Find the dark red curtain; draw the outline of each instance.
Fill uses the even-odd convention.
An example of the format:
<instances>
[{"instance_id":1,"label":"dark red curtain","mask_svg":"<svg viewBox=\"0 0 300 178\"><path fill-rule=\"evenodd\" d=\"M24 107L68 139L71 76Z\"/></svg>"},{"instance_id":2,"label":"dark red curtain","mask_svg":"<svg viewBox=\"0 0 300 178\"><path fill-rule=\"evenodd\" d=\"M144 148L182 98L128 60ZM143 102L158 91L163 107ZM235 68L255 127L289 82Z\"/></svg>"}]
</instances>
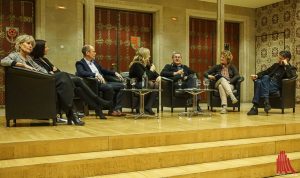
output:
<instances>
[{"instance_id":1,"label":"dark red curtain","mask_svg":"<svg viewBox=\"0 0 300 178\"><path fill-rule=\"evenodd\" d=\"M208 20L200 19L190 18L189 31L189 44L190 42L189 57L190 57L189 62L190 68L197 73L202 82L204 78L203 76L204 72L208 70L211 65L215 64L216 54L216 21L212 20ZM201 101L206 101L206 97L204 93L201 97Z\"/></svg>"},{"instance_id":2,"label":"dark red curtain","mask_svg":"<svg viewBox=\"0 0 300 178\"><path fill-rule=\"evenodd\" d=\"M239 23L227 22L225 22L225 31L224 40L225 46L228 46L233 56L233 63L238 69L239 67L239 33L240 35L239 28Z\"/></svg>"},{"instance_id":3,"label":"dark red curtain","mask_svg":"<svg viewBox=\"0 0 300 178\"><path fill-rule=\"evenodd\" d=\"M95 47L97 54L96 60L100 62L103 67L108 68L112 68L112 64L116 64L118 71L128 71L128 67L133 58L135 54L135 49L131 45L131 38L136 36L139 40L140 47L148 47L152 52L152 14L146 13L124 11L99 8L95 8L95 33L96 42Z\"/></svg>"},{"instance_id":4,"label":"dark red curtain","mask_svg":"<svg viewBox=\"0 0 300 178\"><path fill-rule=\"evenodd\" d=\"M3 18L0 18L0 59L1 59L8 55L10 52L14 50L14 41L16 37L20 34L25 34L34 35L35 27L34 16L35 18L35 5L34 0L0 0L0 16ZM2 67L0 70L0 105L4 105L4 71Z\"/></svg>"}]
</instances>

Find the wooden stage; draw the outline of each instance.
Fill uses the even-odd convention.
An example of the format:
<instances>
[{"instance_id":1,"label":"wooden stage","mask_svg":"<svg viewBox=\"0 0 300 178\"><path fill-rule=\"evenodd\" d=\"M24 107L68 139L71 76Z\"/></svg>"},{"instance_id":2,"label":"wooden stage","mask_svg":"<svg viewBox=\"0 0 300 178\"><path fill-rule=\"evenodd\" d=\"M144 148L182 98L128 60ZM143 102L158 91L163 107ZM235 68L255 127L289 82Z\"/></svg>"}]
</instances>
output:
<instances>
[{"instance_id":1,"label":"wooden stage","mask_svg":"<svg viewBox=\"0 0 300 178\"><path fill-rule=\"evenodd\" d=\"M131 118L110 117L106 120L96 119L94 115L83 118L86 123L83 127L79 126L60 124L53 127L49 121L25 120L17 120L17 127L5 128L5 117L0 117L0 177L91 177L95 176L114 177L238 177L267 177L276 175L276 159L279 152L285 150L295 170L300 172L300 105L296 107L295 113L290 109L285 110L285 114L281 114L281 110L274 109L267 115L260 108L258 116L247 116L247 112L250 108L251 104L242 104L241 112L228 112L228 114L219 114L219 107L211 116L183 117L177 115L184 110L176 108L173 114L167 107L164 112L159 114L159 119L153 118L144 118L135 120ZM292 174L295 178L299 174Z\"/></svg>"}]
</instances>

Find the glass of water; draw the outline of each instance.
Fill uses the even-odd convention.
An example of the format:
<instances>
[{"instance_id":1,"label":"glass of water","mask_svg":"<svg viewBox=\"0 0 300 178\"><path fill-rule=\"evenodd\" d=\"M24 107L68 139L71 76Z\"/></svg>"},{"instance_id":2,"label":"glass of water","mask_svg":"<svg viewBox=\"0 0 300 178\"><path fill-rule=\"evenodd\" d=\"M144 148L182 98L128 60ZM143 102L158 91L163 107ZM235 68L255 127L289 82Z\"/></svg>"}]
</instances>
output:
<instances>
[{"instance_id":1,"label":"glass of water","mask_svg":"<svg viewBox=\"0 0 300 178\"><path fill-rule=\"evenodd\" d=\"M179 89L182 89L182 79L179 79L177 83L178 83Z\"/></svg>"},{"instance_id":2,"label":"glass of water","mask_svg":"<svg viewBox=\"0 0 300 178\"><path fill-rule=\"evenodd\" d=\"M130 83L132 87L132 89L135 89L136 82L136 78L131 78L130 81Z\"/></svg>"},{"instance_id":3,"label":"glass of water","mask_svg":"<svg viewBox=\"0 0 300 178\"><path fill-rule=\"evenodd\" d=\"M208 89L209 87L210 82L209 79L203 79L203 84L205 89Z\"/></svg>"}]
</instances>

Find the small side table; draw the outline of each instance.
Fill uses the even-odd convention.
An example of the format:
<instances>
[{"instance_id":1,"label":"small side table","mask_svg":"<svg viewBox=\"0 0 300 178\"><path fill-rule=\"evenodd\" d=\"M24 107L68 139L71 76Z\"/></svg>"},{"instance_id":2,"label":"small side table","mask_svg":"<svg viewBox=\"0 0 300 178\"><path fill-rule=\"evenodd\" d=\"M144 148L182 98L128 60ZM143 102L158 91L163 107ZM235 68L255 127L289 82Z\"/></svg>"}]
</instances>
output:
<instances>
[{"instance_id":1,"label":"small side table","mask_svg":"<svg viewBox=\"0 0 300 178\"><path fill-rule=\"evenodd\" d=\"M139 107L140 113L131 115L127 115L126 117L134 117L134 119L137 119L141 117L158 117L158 114L157 116L155 115L150 115L145 113L144 102L145 102L144 100L144 96L149 93L154 92L159 92L162 90L158 89L149 89L147 88L143 89L139 89L134 88L130 89L122 89L120 90L125 91L132 92L139 95L140 101L140 109Z\"/></svg>"},{"instance_id":2,"label":"small side table","mask_svg":"<svg viewBox=\"0 0 300 178\"><path fill-rule=\"evenodd\" d=\"M184 89L176 89L177 92L185 92L191 94L193 97L193 101L192 110L190 111L180 113L179 116L187 116L192 117L190 116L206 115L211 116L211 113L209 113L201 112L197 111L197 95L204 92L209 92L216 91L216 89L210 89L194 88L186 88Z\"/></svg>"}]
</instances>

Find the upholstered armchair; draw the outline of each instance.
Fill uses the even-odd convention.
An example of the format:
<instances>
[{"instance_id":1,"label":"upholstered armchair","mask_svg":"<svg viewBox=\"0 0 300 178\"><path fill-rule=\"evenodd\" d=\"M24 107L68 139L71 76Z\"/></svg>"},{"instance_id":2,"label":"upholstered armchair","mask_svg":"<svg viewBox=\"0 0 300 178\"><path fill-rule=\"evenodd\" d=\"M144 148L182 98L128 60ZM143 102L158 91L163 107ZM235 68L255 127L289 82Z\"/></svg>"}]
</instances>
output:
<instances>
[{"instance_id":1,"label":"upholstered armchair","mask_svg":"<svg viewBox=\"0 0 300 178\"><path fill-rule=\"evenodd\" d=\"M244 77L240 77L235 84L234 91L233 89L233 94L235 95L238 100L238 102L234 104L232 104L231 100L228 96L227 99L228 108L229 107L233 107L233 109L234 111L237 106L239 112L240 110L240 99L241 94L240 90L241 88L241 84L244 80ZM218 90L211 92L208 93L207 99L208 109L213 110L213 107L221 107L221 102L220 95ZM215 82L210 82L209 88L215 88Z\"/></svg>"},{"instance_id":2,"label":"upholstered armchair","mask_svg":"<svg viewBox=\"0 0 300 178\"><path fill-rule=\"evenodd\" d=\"M54 76L37 72L30 71L22 68L12 67L5 67L5 94L6 104L5 108L6 114L6 126L9 127L10 125L10 120L13 120L15 124L17 119L53 119L53 125L56 125L57 108L58 110L60 106L57 106L57 100L55 84L55 80Z\"/></svg>"},{"instance_id":3,"label":"upholstered armchair","mask_svg":"<svg viewBox=\"0 0 300 178\"><path fill-rule=\"evenodd\" d=\"M281 113L283 114L284 113L284 109L291 108L293 109L293 112L295 112L296 98L296 82L297 76L291 79L283 79L282 82L282 87L280 91L275 93L271 93L270 96L269 101L272 108L273 109L281 109ZM259 108L263 108L264 106L264 100L262 97L259 102Z\"/></svg>"},{"instance_id":4,"label":"upholstered armchair","mask_svg":"<svg viewBox=\"0 0 300 178\"><path fill-rule=\"evenodd\" d=\"M169 107L171 108L171 112L173 112L173 109L176 108L184 107L186 112L187 110L187 99L191 98L192 97L191 95L184 92L176 92L175 90L174 81L168 78L164 77L162 77L161 82L162 93L161 104L161 109L163 112L163 107Z\"/></svg>"}]
</instances>

